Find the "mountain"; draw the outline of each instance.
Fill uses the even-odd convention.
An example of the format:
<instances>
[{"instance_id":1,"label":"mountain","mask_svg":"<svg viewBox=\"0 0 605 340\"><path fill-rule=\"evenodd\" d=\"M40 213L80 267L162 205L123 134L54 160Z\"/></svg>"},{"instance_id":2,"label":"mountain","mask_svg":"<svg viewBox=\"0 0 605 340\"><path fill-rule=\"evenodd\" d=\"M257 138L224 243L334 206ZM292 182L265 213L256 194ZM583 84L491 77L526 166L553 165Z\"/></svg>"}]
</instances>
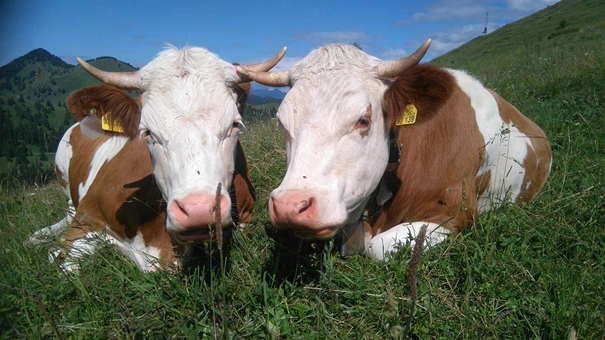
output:
<instances>
[{"instance_id":1,"label":"mountain","mask_svg":"<svg viewBox=\"0 0 605 340\"><path fill-rule=\"evenodd\" d=\"M25 55L14 60L6 65L0 67L0 79L7 79L18 74L30 64L40 63L66 70L73 68L74 66L67 63L43 49L39 48L30 52Z\"/></svg>"},{"instance_id":2,"label":"mountain","mask_svg":"<svg viewBox=\"0 0 605 340\"><path fill-rule=\"evenodd\" d=\"M253 89L251 92L253 95L264 98L266 97L273 98L281 100L285 97L286 93L281 91L277 89L272 89L262 88L260 89Z\"/></svg>"}]
</instances>

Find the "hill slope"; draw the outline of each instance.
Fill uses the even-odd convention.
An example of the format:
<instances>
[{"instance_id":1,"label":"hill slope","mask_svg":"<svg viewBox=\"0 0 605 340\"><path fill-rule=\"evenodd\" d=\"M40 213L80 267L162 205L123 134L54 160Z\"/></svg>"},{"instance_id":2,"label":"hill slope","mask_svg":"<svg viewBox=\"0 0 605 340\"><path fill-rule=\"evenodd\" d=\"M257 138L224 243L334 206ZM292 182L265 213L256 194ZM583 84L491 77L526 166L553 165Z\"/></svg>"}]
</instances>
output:
<instances>
[{"instance_id":1,"label":"hill slope","mask_svg":"<svg viewBox=\"0 0 605 340\"><path fill-rule=\"evenodd\" d=\"M541 11L513 23L507 25L487 35L480 36L440 57L434 59L432 63L446 67L461 69L465 69L473 73L483 74L494 68L498 68L530 62L536 58L544 57L545 53L551 54L556 51L565 52L587 53L596 48L603 48L603 41L605 37L605 7L602 0L564 0Z\"/></svg>"}]
</instances>

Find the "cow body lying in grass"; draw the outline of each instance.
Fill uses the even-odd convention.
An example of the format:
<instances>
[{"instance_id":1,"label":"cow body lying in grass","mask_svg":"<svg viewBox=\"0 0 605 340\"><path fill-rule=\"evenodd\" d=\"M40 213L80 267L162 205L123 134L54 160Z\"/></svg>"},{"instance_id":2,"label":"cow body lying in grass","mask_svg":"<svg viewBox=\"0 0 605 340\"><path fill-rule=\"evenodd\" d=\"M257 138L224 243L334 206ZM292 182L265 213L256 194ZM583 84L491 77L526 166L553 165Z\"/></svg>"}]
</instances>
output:
<instances>
[{"instance_id":1,"label":"cow body lying in grass","mask_svg":"<svg viewBox=\"0 0 605 340\"><path fill-rule=\"evenodd\" d=\"M422 225L427 225L427 243L433 245L443 241L447 236L471 225L478 215L504 204L518 204L533 200L546 182L551 166L551 147L541 129L498 95L464 72L417 64L428 48L430 39L414 54L401 60L383 62L349 45L328 45L314 51L288 71L270 73L249 71L248 76L265 85L292 87L278 109L277 117L286 141L287 171L281 184L270 195L269 210L272 223L278 230L290 230L300 237L310 239L328 239L341 232L343 241L342 254L363 253L373 258L382 259L399 246L416 238Z\"/></svg>"},{"instance_id":2,"label":"cow body lying in grass","mask_svg":"<svg viewBox=\"0 0 605 340\"><path fill-rule=\"evenodd\" d=\"M212 240L209 226L228 228L235 222L248 222L255 199L243 153L238 138L242 122L241 111L247 93L237 84L249 82L237 73L234 66L201 48L188 48L181 50L169 48L137 73L105 73L79 60L83 67L100 80L123 89L137 89L142 91L140 100L131 98L117 89L106 86L88 88L72 94L68 100L68 108L81 123L74 126L64 136L57 153L57 172L67 195L73 204L75 215L34 235L33 241L40 235L60 231L68 221L69 225L63 236L64 245L56 256L65 269L77 269L76 263L79 256L94 251L96 235L104 234L145 271L154 270L156 260L162 269L175 262L184 245ZM283 57L283 51L273 58L252 67L267 71ZM99 117L111 128L119 124L121 132L98 132ZM232 219L232 209L238 213Z\"/></svg>"}]
</instances>

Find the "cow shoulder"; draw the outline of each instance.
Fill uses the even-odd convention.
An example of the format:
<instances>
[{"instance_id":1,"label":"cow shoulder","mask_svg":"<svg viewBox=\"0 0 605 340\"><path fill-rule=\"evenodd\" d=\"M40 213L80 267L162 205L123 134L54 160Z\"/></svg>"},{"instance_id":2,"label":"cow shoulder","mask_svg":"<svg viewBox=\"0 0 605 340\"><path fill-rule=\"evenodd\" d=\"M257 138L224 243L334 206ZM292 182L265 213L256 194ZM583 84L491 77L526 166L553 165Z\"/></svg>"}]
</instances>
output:
<instances>
[{"instance_id":1,"label":"cow shoulder","mask_svg":"<svg viewBox=\"0 0 605 340\"><path fill-rule=\"evenodd\" d=\"M140 120L141 105L139 98L133 98L117 88L107 85L99 85L82 89L71 93L67 100L67 109L71 112L75 119L79 121L92 114L100 118L107 114L114 121L120 121L125 135L131 138L135 138L138 134L138 128Z\"/></svg>"}]
</instances>

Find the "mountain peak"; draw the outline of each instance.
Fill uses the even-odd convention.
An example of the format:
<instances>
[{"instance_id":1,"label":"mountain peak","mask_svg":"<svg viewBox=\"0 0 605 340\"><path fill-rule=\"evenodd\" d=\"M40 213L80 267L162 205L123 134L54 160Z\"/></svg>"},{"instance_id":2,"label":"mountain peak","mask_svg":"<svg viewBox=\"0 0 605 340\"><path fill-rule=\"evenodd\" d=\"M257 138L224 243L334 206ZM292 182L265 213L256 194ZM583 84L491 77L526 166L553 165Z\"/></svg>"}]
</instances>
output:
<instances>
[{"instance_id":1,"label":"mountain peak","mask_svg":"<svg viewBox=\"0 0 605 340\"><path fill-rule=\"evenodd\" d=\"M33 62L46 62L53 66L55 66L67 69L73 68L74 66L67 63L58 57L52 54L46 50L42 48L37 48L1 67L0 68L0 79L7 78L12 76L16 74L27 64Z\"/></svg>"}]
</instances>

